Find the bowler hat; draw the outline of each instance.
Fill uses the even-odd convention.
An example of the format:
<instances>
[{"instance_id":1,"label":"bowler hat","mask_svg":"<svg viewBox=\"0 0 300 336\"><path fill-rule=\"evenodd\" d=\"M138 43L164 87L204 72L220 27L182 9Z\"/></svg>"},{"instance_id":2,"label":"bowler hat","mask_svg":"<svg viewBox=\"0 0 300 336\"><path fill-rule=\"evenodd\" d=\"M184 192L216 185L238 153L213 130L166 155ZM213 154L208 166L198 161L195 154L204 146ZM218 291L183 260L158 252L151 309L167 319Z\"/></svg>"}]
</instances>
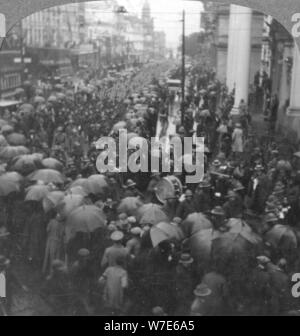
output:
<instances>
[{"instance_id":1,"label":"bowler hat","mask_svg":"<svg viewBox=\"0 0 300 336\"><path fill-rule=\"evenodd\" d=\"M111 235L111 237L110 235L111 240L116 241L121 241L124 237L124 236L123 232L119 231L114 231Z\"/></svg>"},{"instance_id":2,"label":"bowler hat","mask_svg":"<svg viewBox=\"0 0 300 336\"><path fill-rule=\"evenodd\" d=\"M193 292L194 294L195 295L199 297L204 297L209 296L212 292L210 288L205 284L202 283L198 285L197 286Z\"/></svg>"},{"instance_id":3,"label":"bowler hat","mask_svg":"<svg viewBox=\"0 0 300 336\"><path fill-rule=\"evenodd\" d=\"M222 207L220 206L216 206L216 208L215 206L211 212L212 215L223 216L225 216L225 213Z\"/></svg>"},{"instance_id":4,"label":"bowler hat","mask_svg":"<svg viewBox=\"0 0 300 336\"><path fill-rule=\"evenodd\" d=\"M189 253L182 253L180 257L179 263L184 264L189 264L193 263L194 260Z\"/></svg>"},{"instance_id":5,"label":"bowler hat","mask_svg":"<svg viewBox=\"0 0 300 336\"><path fill-rule=\"evenodd\" d=\"M90 255L90 251L89 250L85 248L81 248L80 250L79 248L78 255L78 256L82 257L86 257Z\"/></svg>"}]
</instances>

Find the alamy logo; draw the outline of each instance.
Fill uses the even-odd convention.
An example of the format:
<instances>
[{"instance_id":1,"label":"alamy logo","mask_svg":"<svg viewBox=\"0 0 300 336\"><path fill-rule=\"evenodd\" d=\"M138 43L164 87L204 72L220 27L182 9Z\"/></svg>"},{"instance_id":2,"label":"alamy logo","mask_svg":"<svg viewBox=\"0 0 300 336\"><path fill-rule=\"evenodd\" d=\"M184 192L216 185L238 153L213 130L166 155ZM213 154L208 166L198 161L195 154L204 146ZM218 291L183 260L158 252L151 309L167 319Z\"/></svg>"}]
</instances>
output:
<instances>
[{"instance_id":1,"label":"alamy logo","mask_svg":"<svg viewBox=\"0 0 300 336\"><path fill-rule=\"evenodd\" d=\"M203 179L204 173L204 138L200 137L193 138L189 137L180 138L179 136L175 136L170 139L166 136L159 139L153 137L150 141L142 137L136 136L128 138L127 130L119 130L119 136L118 141L112 137L102 137L96 143L96 148L102 150L97 159L96 166L100 173L111 172L125 172L129 171L133 173L154 171L166 173L174 172L175 173L183 173L183 168L186 173L186 183L198 183ZM172 158L173 164L173 170L171 170L171 150L173 154Z\"/></svg>"}]
</instances>

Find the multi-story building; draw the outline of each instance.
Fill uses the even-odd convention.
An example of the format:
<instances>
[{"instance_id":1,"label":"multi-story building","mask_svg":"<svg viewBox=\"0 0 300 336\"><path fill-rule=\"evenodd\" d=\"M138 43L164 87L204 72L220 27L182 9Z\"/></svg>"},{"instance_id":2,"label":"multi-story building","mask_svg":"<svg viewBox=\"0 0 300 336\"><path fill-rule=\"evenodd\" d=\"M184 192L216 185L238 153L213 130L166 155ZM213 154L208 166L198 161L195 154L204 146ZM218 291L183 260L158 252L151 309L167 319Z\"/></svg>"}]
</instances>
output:
<instances>
[{"instance_id":1,"label":"multi-story building","mask_svg":"<svg viewBox=\"0 0 300 336\"><path fill-rule=\"evenodd\" d=\"M151 9L148 0L145 0L142 10L142 14L143 34L143 55L144 61L146 61L154 57L154 22L152 17L151 16Z\"/></svg>"},{"instance_id":2,"label":"multi-story building","mask_svg":"<svg viewBox=\"0 0 300 336\"><path fill-rule=\"evenodd\" d=\"M226 83L227 71L229 35L230 23L230 6L226 4L214 4L215 22L216 22L215 29L215 33L216 63L216 73L219 80ZM256 72L261 71L262 63L261 63L263 39L264 25L265 15L254 10L252 17L251 32L251 46L250 65L249 84L253 83ZM241 13L237 15L244 15Z\"/></svg>"},{"instance_id":3,"label":"multi-story building","mask_svg":"<svg viewBox=\"0 0 300 336\"><path fill-rule=\"evenodd\" d=\"M0 98L4 99L8 99L13 98L15 93L15 89L22 86L22 82L25 72L25 67L22 61L22 39L21 37L22 33L20 24L18 24L8 33L2 44L0 52Z\"/></svg>"},{"instance_id":4,"label":"multi-story building","mask_svg":"<svg viewBox=\"0 0 300 336\"><path fill-rule=\"evenodd\" d=\"M166 54L166 35L164 31L155 31L154 34L154 57L157 59L165 58Z\"/></svg>"}]
</instances>

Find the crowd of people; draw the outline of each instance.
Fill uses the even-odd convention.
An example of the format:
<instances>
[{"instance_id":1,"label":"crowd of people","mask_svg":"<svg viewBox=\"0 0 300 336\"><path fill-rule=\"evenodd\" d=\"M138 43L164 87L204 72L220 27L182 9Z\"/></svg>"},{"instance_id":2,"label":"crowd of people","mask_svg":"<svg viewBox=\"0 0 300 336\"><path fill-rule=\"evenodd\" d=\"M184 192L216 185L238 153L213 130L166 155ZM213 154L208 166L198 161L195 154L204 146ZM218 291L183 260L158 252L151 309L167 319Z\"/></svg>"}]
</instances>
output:
<instances>
[{"instance_id":1,"label":"crowd of people","mask_svg":"<svg viewBox=\"0 0 300 336\"><path fill-rule=\"evenodd\" d=\"M14 274L14 265L25 262L33 269L39 269L43 277L40 293L53 309L55 315L152 315L156 316L259 315L299 315L299 301L291 296L291 275L299 271L299 200L300 192L299 153L286 139L266 138L256 133L248 106L244 101L240 101L238 117L231 115L235 95L216 79L215 73L204 64L196 64L188 71L185 101L178 106L183 115L182 120L176 120L176 137L203 136L205 141L205 176L199 184L185 184L187 170L180 173L174 171L174 153L170 147L171 172L167 173L155 171L133 173L120 171L98 172L96 166L97 157L102 152L97 146L97 139L109 135L118 141L119 129L126 129L131 139L138 136L148 139L155 136L160 116L169 114L177 105L173 103L177 96L168 90L165 78L176 75L176 70L169 61L115 74L115 78L105 79L88 78L76 87L71 83L53 85L49 93L40 88L17 92L24 103L15 111L5 111L1 119L0 154L1 165L0 186L1 212L0 255L0 279L6 276L6 293L0 293L1 310L3 314L10 314L12 284L17 283L26 291L30 290ZM168 193L163 200L158 192L161 180L174 176L181 182L183 193Z\"/></svg>"}]
</instances>

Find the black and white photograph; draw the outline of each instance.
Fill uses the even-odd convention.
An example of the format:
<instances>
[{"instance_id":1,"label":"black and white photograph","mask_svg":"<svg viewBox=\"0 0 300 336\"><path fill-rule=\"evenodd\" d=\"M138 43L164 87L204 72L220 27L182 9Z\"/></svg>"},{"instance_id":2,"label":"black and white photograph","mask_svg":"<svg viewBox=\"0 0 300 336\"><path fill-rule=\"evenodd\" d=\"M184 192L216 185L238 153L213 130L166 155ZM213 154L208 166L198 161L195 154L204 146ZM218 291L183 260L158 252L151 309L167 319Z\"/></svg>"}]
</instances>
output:
<instances>
[{"instance_id":1,"label":"black and white photograph","mask_svg":"<svg viewBox=\"0 0 300 336\"><path fill-rule=\"evenodd\" d=\"M270 13L228 1L152 0L50 1L26 10L20 7L18 17L6 10L5 1L0 0L0 163L0 316L108 316L112 322L105 330L122 330L115 325L120 317L146 317L162 320L174 317L185 317L186 321L172 326L174 330L193 330L194 326L187 321L207 316L300 316L300 53L297 40L300 35L300 13L295 13L288 24L270 8ZM144 326L132 323L132 333ZM156 330L161 327L150 323L147 330Z\"/></svg>"}]
</instances>

